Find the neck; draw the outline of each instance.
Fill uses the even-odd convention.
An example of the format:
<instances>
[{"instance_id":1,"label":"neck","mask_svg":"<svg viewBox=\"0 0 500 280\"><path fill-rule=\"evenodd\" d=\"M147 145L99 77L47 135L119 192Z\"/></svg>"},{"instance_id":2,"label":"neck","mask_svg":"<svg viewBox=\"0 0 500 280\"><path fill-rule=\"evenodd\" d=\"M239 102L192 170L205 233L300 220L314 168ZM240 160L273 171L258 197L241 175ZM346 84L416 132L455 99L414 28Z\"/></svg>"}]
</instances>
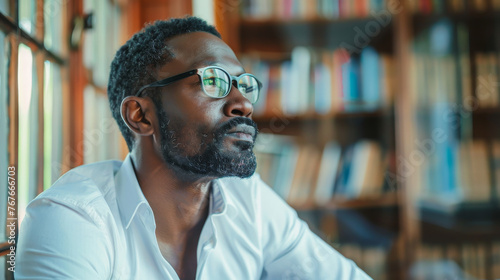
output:
<instances>
[{"instance_id":1,"label":"neck","mask_svg":"<svg viewBox=\"0 0 500 280\"><path fill-rule=\"evenodd\" d=\"M156 234L159 242L170 244L184 244L194 232L200 232L208 214L209 198L213 178L195 178L187 179L186 176L179 176L175 171L168 167L162 159L158 158L148 158L135 151L132 155L132 160L134 164L137 178L143 193L154 213L156 225Z\"/></svg>"}]
</instances>

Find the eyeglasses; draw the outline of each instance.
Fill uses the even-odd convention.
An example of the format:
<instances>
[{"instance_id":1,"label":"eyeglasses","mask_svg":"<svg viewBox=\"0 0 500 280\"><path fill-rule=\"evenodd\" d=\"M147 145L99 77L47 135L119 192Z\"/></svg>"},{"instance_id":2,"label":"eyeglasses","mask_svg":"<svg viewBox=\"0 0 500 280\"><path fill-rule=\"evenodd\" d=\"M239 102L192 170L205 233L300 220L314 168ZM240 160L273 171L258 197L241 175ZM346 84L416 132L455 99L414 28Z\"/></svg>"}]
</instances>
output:
<instances>
[{"instance_id":1,"label":"eyeglasses","mask_svg":"<svg viewBox=\"0 0 500 280\"><path fill-rule=\"evenodd\" d=\"M146 88L161 87L166 86L180 80L197 74L200 77L202 86L204 93L213 98L225 98L229 93L234 81L235 85L244 97L248 99L251 103L255 103L258 99L260 90L262 86L261 82L256 77L251 74L245 73L238 76L233 76L221 67L213 66L206 67L192 70L146 85L139 89L135 96L140 96Z\"/></svg>"}]
</instances>

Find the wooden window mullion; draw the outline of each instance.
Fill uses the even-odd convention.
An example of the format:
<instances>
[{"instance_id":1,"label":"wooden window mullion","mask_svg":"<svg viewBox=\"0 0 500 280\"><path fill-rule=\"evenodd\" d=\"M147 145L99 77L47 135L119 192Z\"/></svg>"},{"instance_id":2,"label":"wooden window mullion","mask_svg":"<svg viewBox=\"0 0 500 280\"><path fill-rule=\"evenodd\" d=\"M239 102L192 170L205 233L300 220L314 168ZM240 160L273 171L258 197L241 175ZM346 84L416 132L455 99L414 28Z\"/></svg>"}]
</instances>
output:
<instances>
[{"instance_id":1,"label":"wooden window mullion","mask_svg":"<svg viewBox=\"0 0 500 280\"><path fill-rule=\"evenodd\" d=\"M34 58L36 61L36 69L38 84L38 120L38 134L37 167L37 187L36 194L43 192L44 174L44 118L44 63L45 59L43 54L39 53Z\"/></svg>"},{"instance_id":2,"label":"wooden window mullion","mask_svg":"<svg viewBox=\"0 0 500 280\"><path fill-rule=\"evenodd\" d=\"M34 56L36 63L36 69L38 85L38 133L37 174L37 186L36 195L42 192L44 188L44 168L46 168L44 165L44 131L45 133L44 124L44 85L44 68L45 54L40 53ZM44 44L45 31L44 4L44 0L36 0L36 33L38 40Z\"/></svg>"},{"instance_id":3,"label":"wooden window mullion","mask_svg":"<svg viewBox=\"0 0 500 280\"><path fill-rule=\"evenodd\" d=\"M10 43L10 59L8 73L9 76L8 81L9 107L8 111L9 121L9 142L8 146L9 156L9 166L15 167L15 174L14 178L16 183L16 191L14 197L16 203L15 206L15 217L18 217L18 175L18 144L19 134L18 130L19 126L18 78L18 68L19 42L18 37L13 34L8 35ZM13 279L13 273L6 270L5 273L6 279ZM10 233L10 230L7 222L5 229L8 237ZM18 236L19 225L17 220L16 227L15 236ZM9 217L9 211L8 213L7 217Z\"/></svg>"}]
</instances>

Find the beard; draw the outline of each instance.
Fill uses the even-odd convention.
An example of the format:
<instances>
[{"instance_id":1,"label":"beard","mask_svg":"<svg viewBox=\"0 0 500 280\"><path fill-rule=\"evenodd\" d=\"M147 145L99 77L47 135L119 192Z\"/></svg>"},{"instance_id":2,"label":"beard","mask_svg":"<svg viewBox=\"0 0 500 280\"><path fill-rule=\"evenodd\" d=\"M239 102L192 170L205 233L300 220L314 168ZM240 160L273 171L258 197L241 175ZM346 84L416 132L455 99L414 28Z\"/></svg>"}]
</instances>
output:
<instances>
[{"instance_id":1,"label":"beard","mask_svg":"<svg viewBox=\"0 0 500 280\"><path fill-rule=\"evenodd\" d=\"M199 153L192 156L186 156L181 144L178 143L177 136L181 134L182 124L178 123L174 126L164 109L157 105L157 115L160 123L161 137L161 153L164 161L175 170L185 175L200 177L206 176L219 178L232 176L236 176L242 178L248 178L255 172L256 166L256 158L253 152L253 148L257 134L257 127L254 121L250 119L242 117L235 117L212 132L212 138L208 137L208 133L199 130L193 137L201 137ZM226 133L232 128L240 124L245 124L255 128L255 134L253 138L253 142L243 141L236 141L237 151L231 151L224 147L224 138Z\"/></svg>"}]
</instances>

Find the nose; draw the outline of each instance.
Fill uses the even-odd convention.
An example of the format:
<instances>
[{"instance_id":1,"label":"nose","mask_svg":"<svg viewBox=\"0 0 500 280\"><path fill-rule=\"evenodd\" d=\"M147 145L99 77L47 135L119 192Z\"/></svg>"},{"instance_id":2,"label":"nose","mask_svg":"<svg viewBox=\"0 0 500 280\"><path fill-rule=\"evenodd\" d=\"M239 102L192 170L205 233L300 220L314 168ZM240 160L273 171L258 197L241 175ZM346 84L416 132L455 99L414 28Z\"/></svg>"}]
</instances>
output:
<instances>
[{"instance_id":1,"label":"nose","mask_svg":"<svg viewBox=\"0 0 500 280\"><path fill-rule=\"evenodd\" d=\"M224 112L226 116L231 117L251 117L253 110L253 106L251 102L245 97L242 94L237 88L234 84L231 88L231 90L226 98L226 103L224 107Z\"/></svg>"}]
</instances>

